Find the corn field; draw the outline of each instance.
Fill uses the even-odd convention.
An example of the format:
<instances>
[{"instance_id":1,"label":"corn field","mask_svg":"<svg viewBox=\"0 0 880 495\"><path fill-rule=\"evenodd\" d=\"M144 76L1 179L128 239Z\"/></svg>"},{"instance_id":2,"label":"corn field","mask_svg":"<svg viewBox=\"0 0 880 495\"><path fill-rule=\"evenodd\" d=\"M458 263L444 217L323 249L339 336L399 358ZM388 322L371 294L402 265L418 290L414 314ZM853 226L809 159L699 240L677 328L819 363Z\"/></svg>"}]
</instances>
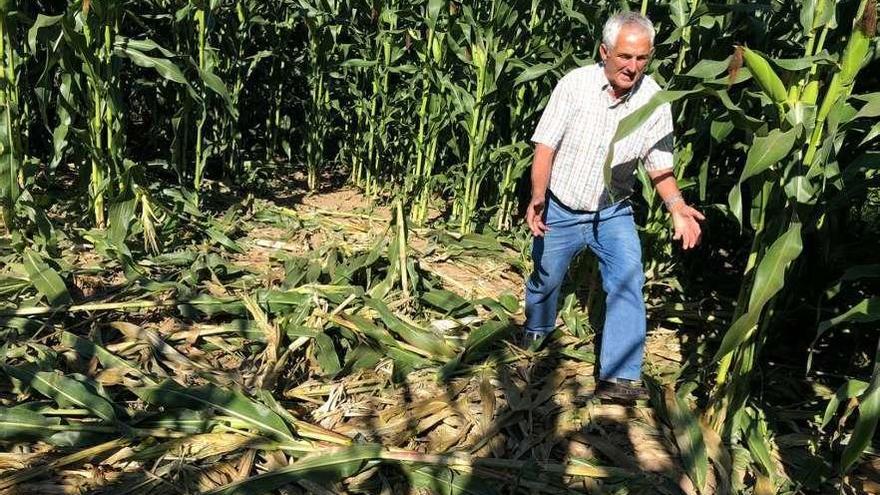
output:
<instances>
[{"instance_id":1,"label":"corn field","mask_svg":"<svg viewBox=\"0 0 880 495\"><path fill-rule=\"evenodd\" d=\"M880 339L880 43L876 0L799 0L791 2L449 0L0 0L0 493L308 493L481 494L504 493L764 494L880 493ZM628 407L576 400L595 387L596 344L604 309L597 262L585 253L571 268L556 329L547 348L529 352L514 344L524 319L522 301L532 236L522 222L533 146L529 139L557 81L570 70L596 62L607 16L624 9L645 12L658 30L649 73L664 89L620 123L613 142L626 138L663 103L671 103L675 122L675 175L686 199L707 214L703 245L688 254L674 245L667 213L643 169L635 202L646 272L649 331L644 375L652 400Z\"/></svg>"}]
</instances>

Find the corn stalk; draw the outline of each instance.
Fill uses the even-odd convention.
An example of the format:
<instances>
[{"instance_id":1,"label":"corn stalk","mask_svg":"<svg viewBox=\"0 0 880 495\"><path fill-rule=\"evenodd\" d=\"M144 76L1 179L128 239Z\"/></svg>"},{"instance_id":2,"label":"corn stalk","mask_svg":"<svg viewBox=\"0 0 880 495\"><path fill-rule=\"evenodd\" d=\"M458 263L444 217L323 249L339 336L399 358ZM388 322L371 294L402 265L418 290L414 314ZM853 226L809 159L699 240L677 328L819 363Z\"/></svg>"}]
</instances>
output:
<instances>
[{"instance_id":1,"label":"corn stalk","mask_svg":"<svg viewBox=\"0 0 880 495\"><path fill-rule=\"evenodd\" d=\"M118 25L118 5L110 1L104 5L96 4L93 12L91 3L87 0L80 5L81 12L72 11L65 24L68 38L72 41L86 77L87 106L89 110L88 125L90 148L89 152L91 169L89 187L95 223L100 229L106 227L106 196L124 192L125 185L114 180L120 177L123 142L123 126L120 119L122 110L118 75L114 70L112 56ZM81 33L74 30L75 16L81 19Z\"/></svg>"},{"instance_id":2,"label":"corn stalk","mask_svg":"<svg viewBox=\"0 0 880 495\"><path fill-rule=\"evenodd\" d=\"M308 29L308 71L309 93L306 110L305 160L306 164L307 183L309 190L315 190L318 185L318 175L325 159L325 141L330 133L331 105L330 85L328 79L329 65L333 59L337 36L342 28L334 17L340 6L336 0L325 0L307 1L303 0L299 2L305 13L305 22Z\"/></svg>"},{"instance_id":3,"label":"corn stalk","mask_svg":"<svg viewBox=\"0 0 880 495\"><path fill-rule=\"evenodd\" d=\"M2 221L8 232L16 231L16 204L21 193L22 181L21 174L22 148L18 120L19 89L17 81L16 58L14 47L14 39L7 18L9 11L13 6L11 1L0 2L0 203L2 203Z\"/></svg>"},{"instance_id":4,"label":"corn stalk","mask_svg":"<svg viewBox=\"0 0 880 495\"><path fill-rule=\"evenodd\" d=\"M430 200L433 194L435 181L434 168L438 158L438 149L441 130L446 125L445 112L445 98L443 85L439 83L446 58L446 32L438 30L438 22L445 6L445 1L436 0L428 2L424 21L427 27L427 33L423 49L419 55L422 66L421 81L421 99L418 110L418 129L415 139L415 165L412 173L408 175L407 191L416 196L411 212L411 217L415 223L421 225L426 221Z\"/></svg>"},{"instance_id":5,"label":"corn stalk","mask_svg":"<svg viewBox=\"0 0 880 495\"><path fill-rule=\"evenodd\" d=\"M476 219L482 183L490 171L490 148L489 137L493 127L494 114L499 105L499 78L507 69L508 60L513 54L513 50L505 46L505 41L496 32L497 27L504 24L504 14L510 11L496 10L494 1L488 13L489 21L480 21L469 7L462 7L463 14L458 26L462 33L467 52L459 50L457 54L468 66L471 77L466 86L457 86L462 113L466 116L463 126L467 140L467 150L464 165L455 188L455 201L453 207L453 217L457 219L460 233L471 233L477 224Z\"/></svg>"},{"instance_id":6,"label":"corn stalk","mask_svg":"<svg viewBox=\"0 0 880 495\"><path fill-rule=\"evenodd\" d=\"M196 125L195 154L195 166L193 182L194 191L197 196L201 189L207 158L207 153L205 149L204 137L205 127L208 117L208 112L205 102L206 92L202 86L199 96L203 103L201 107L201 114ZM197 55L198 72L204 74L207 70L207 30L208 18L210 14L210 6L203 1L199 2L193 2L194 8L193 19L196 24Z\"/></svg>"}]
</instances>

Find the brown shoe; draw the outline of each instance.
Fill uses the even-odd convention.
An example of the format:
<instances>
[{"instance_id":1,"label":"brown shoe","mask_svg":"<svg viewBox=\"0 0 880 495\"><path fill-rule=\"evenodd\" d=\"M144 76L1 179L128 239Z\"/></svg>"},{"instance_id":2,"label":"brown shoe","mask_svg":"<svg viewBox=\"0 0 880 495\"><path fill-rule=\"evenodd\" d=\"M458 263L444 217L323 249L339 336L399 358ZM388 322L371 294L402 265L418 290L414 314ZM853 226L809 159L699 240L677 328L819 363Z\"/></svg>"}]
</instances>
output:
<instances>
[{"instance_id":1,"label":"brown shoe","mask_svg":"<svg viewBox=\"0 0 880 495\"><path fill-rule=\"evenodd\" d=\"M610 381L600 380L597 385L594 396L601 400L621 404L632 404L638 401L645 401L649 399L649 395L647 389L635 382L627 380L619 380L612 382Z\"/></svg>"}]
</instances>

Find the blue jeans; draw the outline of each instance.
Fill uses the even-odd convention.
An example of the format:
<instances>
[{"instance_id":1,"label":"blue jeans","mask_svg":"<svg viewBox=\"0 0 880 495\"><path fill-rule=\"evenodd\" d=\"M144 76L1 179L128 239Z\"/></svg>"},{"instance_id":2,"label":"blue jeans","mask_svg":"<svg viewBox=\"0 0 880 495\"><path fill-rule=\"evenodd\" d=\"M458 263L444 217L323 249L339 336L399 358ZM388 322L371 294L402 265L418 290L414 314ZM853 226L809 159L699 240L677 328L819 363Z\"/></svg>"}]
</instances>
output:
<instances>
[{"instance_id":1,"label":"blue jeans","mask_svg":"<svg viewBox=\"0 0 880 495\"><path fill-rule=\"evenodd\" d=\"M641 248L634 221L632 207L627 200L594 212L583 212L570 210L548 195L543 220L550 230L542 237L534 237L532 249L534 270L526 285L526 330L547 334L554 329L560 288L572 258L588 246L598 258L603 286L606 296L606 315L603 329L599 365L599 379L621 378L635 380L640 379L646 331L646 313L643 295L644 275L641 257Z\"/></svg>"}]
</instances>

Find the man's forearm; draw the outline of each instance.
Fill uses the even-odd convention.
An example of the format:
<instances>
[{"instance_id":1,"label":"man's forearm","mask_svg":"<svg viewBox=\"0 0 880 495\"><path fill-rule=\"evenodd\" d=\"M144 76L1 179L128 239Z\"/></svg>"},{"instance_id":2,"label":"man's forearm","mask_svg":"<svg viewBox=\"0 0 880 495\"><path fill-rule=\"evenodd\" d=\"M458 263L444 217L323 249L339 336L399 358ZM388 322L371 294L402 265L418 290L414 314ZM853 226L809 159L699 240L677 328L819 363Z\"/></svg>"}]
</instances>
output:
<instances>
[{"instance_id":1,"label":"man's forearm","mask_svg":"<svg viewBox=\"0 0 880 495\"><path fill-rule=\"evenodd\" d=\"M685 206L675 177L671 169L648 173L656 190L666 206L671 211L681 207Z\"/></svg>"},{"instance_id":2,"label":"man's forearm","mask_svg":"<svg viewBox=\"0 0 880 495\"><path fill-rule=\"evenodd\" d=\"M548 188L554 155L554 150L548 146L541 144L537 144L535 150L531 173L532 198L544 198Z\"/></svg>"}]
</instances>

